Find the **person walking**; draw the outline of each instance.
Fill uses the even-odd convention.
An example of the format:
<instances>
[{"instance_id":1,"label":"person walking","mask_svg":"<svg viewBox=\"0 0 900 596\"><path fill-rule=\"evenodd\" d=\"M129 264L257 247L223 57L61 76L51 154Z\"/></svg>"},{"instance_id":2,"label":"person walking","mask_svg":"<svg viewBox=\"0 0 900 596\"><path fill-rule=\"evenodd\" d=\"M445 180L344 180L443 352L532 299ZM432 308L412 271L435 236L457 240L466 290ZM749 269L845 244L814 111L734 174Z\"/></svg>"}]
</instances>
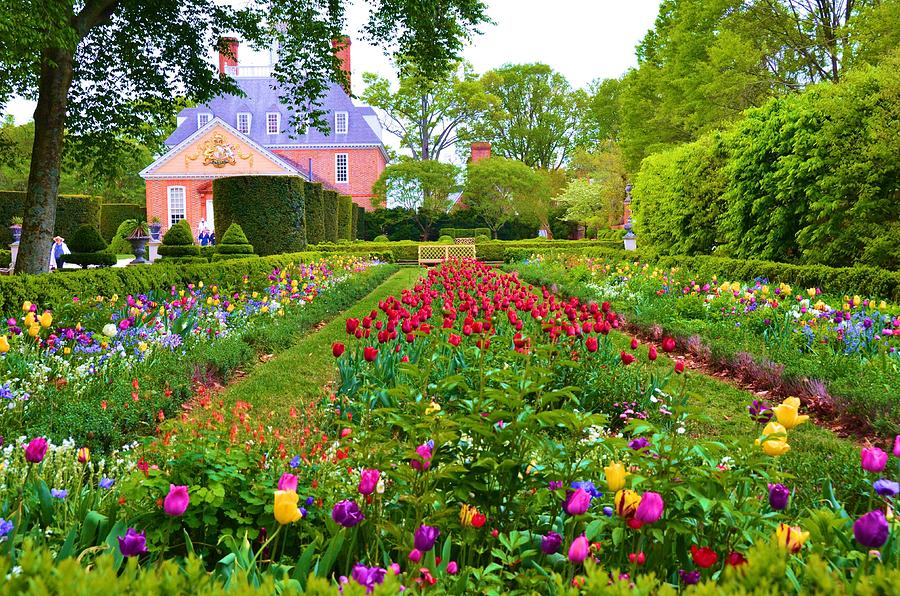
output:
<instances>
[{"instance_id":1,"label":"person walking","mask_svg":"<svg viewBox=\"0 0 900 596\"><path fill-rule=\"evenodd\" d=\"M65 255L70 254L70 251L65 243L63 238L59 236L55 236L51 245L49 259L49 270L61 269L64 265Z\"/></svg>"}]
</instances>

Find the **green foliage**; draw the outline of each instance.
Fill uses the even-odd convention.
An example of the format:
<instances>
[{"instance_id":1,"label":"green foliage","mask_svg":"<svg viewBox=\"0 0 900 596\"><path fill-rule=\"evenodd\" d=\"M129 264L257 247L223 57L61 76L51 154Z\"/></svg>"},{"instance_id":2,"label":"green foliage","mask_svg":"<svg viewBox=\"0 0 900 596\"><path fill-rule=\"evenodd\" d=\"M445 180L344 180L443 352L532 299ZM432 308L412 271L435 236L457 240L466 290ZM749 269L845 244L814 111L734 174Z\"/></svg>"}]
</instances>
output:
<instances>
[{"instance_id":1,"label":"green foliage","mask_svg":"<svg viewBox=\"0 0 900 596\"><path fill-rule=\"evenodd\" d=\"M455 243L455 241L453 237L445 235L446 236L441 236L437 241L438 244L451 245Z\"/></svg>"},{"instance_id":2,"label":"green foliage","mask_svg":"<svg viewBox=\"0 0 900 596\"><path fill-rule=\"evenodd\" d=\"M351 197L344 195L338 195L338 241L343 240L349 241L353 239L352 232L352 221L353 203Z\"/></svg>"},{"instance_id":3,"label":"green foliage","mask_svg":"<svg viewBox=\"0 0 900 596\"><path fill-rule=\"evenodd\" d=\"M243 230L240 225L236 223L232 223L227 229L221 239L220 244L225 245L245 245L250 244Z\"/></svg>"},{"instance_id":4,"label":"green foliage","mask_svg":"<svg viewBox=\"0 0 900 596\"><path fill-rule=\"evenodd\" d=\"M355 203L351 203L351 229L350 240L356 240L358 237L359 211L359 207Z\"/></svg>"},{"instance_id":5,"label":"green foliage","mask_svg":"<svg viewBox=\"0 0 900 596\"><path fill-rule=\"evenodd\" d=\"M456 186L456 180L459 170L455 165L432 160L420 161L409 159L404 159L396 163L388 165L373 186L373 193L377 196L373 201L376 207L384 206L390 197L392 203L409 211L412 219L420 229L422 239L428 239L432 225L450 208L449 196Z\"/></svg>"},{"instance_id":6,"label":"green foliage","mask_svg":"<svg viewBox=\"0 0 900 596\"><path fill-rule=\"evenodd\" d=\"M120 225L123 221L130 220L142 221L146 219L146 211L144 207L140 205L120 203L116 204L112 203L105 203L101 206L100 215L100 233L104 240L112 242Z\"/></svg>"},{"instance_id":7,"label":"green foliage","mask_svg":"<svg viewBox=\"0 0 900 596\"><path fill-rule=\"evenodd\" d=\"M0 249L0 267L7 267L11 262L11 251L4 249Z\"/></svg>"},{"instance_id":8,"label":"green foliage","mask_svg":"<svg viewBox=\"0 0 900 596\"><path fill-rule=\"evenodd\" d=\"M325 233L324 238L324 242L337 242L338 238L338 225L339 205L337 192L332 190L322 190L323 204L324 226Z\"/></svg>"},{"instance_id":9,"label":"green foliage","mask_svg":"<svg viewBox=\"0 0 900 596\"><path fill-rule=\"evenodd\" d=\"M306 228L307 240L308 244L316 244L325 241L325 200L323 196L323 191L321 183L305 183Z\"/></svg>"},{"instance_id":10,"label":"green foliage","mask_svg":"<svg viewBox=\"0 0 900 596\"><path fill-rule=\"evenodd\" d=\"M703 137L698 141L680 146L671 150L654 154L645 159L635 181L632 208L634 212L635 228L642 246L648 245L664 254L708 254L717 246L719 218L727 208L723 195L727 184L724 168L727 158L722 135L714 133Z\"/></svg>"},{"instance_id":11,"label":"green foliage","mask_svg":"<svg viewBox=\"0 0 900 596\"><path fill-rule=\"evenodd\" d=\"M217 238L221 238L231 223L238 223L252 241L257 253L261 255L269 255L303 250L306 246L305 215L305 183L298 177L268 176L235 176L216 179L213 184L216 232Z\"/></svg>"},{"instance_id":12,"label":"green foliage","mask_svg":"<svg viewBox=\"0 0 900 596\"><path fill-rule=\"evenodd\" d=\"M90 253L102 251L107 248L107 244L101 236L99 230L94 226L87 224L81 225L66 243L72 251L76 253Z\"/></svg>"},{"instance_id":13,"label":"green foliage","mask_svg":"<svg viewBox=\"0 0 900 596\"><path fill-rule=\"evenodd\" d=\"M374 242L379 243L384 243L389 242L389 240L387 236L383 235L380 235L375 237Z\"/></svg>"},{"instance_id":14,"label":"green foliage","mask_svg":"<svg viewBox=\"0 0 900 596\"><path fill-rule=\"evenodd\" d=\"M362 240L366 239L366 209L359 205L355 205L356 215L356 233L355 240Z\"/></svg>"},{"instance_id":15,"label":"green foliage","mask_svg":"<svg viewBox=\"0 0 900 596\"><path fill-rule=\"evenodd\" d=\"M254 248L249 242L241 227L236 223L232 223L226 231L221 242L214 247L215 253L212 258L212 261L216 261L225 260L231 258L240 258L252 256L258 256L253 254Z\"/></svg>"},{"instance_id":16,"label":"green foliage","mask_svg":"<svg viewBox=\"0 0 900 596\"><path fill-rule=\"evenodd\" d=\"M100 202L94 197L75 195L60 195L58 199L54 234L64 237L67 241L81 225L85 224L97 227L100 221ZM24 192L0 190L0 245L7 245L12 241L11 234L8 228L10 220L14 217L20 217L24 214L25 196Z\"/></svg>"},{"instance_id":17,"label":"green foliage","mask_svg":"<svg viewBox=\"0 0 900 596\"><path fill-rule=\"evenodd\" d=\"M476 243L477 244L485 243L490 241L490 237L486 235L479 235L475 237Z\"/></svg>"},{"instance_id":18,"label":"green foliage","mask_svg":"<svg viewBox=\"0 0 900 596\"><path fill-rule=\"evenodd\" d=\"M566 207L564 218L568 221L582 223L603 228L621 223L623 219L625 188L628 179L621 150L618 145L609 142L598 145L593 152L577 149L567 171L575 176L555 199L560 204Z\"/></svg>"},{"instance_id":19,"label":"green foliage","mask_svg":"<svg viewBox=\"0 0 900 596\"><path fill-rule=\"evenodd\" d=\"M543 180L529 167L522 162L501 157L492 157L469 164L466 177L465 196L467 205L486 222L495 236L499 228L507 222L526 213L528 202L543 192Z\"/></svg>"},{"instance_id":20,"label":"green foliage","mask_svg":"<svg viewBox=\"0 0 900 596\"><path fill-rule=\"evenodd\" d=\"M186 219L182 219L173 226L167 230L162 239L162 245L170 247L175 246L194 246L194 241L192 231L188 222ZM131 222L123 222L122 226L131 225Z\"/></svg>"}]
</instances>

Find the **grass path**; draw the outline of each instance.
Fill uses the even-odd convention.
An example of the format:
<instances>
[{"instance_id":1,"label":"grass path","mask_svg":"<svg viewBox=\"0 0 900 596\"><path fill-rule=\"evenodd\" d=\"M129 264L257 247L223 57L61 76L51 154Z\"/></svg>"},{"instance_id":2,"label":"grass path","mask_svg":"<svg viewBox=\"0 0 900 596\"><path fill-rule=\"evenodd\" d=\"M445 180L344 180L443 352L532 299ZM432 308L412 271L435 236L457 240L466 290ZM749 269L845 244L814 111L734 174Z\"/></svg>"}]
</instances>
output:
<instances>
[{"instance_id":1,"label":"grass path","mask_svg":"<svg viewBox=\"0 0 900 596\"><path fill-rule=\"evenodd\" d=\"M317 331L308 335L295 345L271 360L256 367L248 377L229 386L220 396L227 402L242 400L251 403L254 408L286 415L292 406L299 409L311 399L316 399L323 394L323 390L335 377L336 369L331 351L331 344L345 337L345 318L350 317L361 317L377 307L379 301L411 286L421 273L420 268L403 268L386 280L369 294Z\"/></svg>"}]
</instances>

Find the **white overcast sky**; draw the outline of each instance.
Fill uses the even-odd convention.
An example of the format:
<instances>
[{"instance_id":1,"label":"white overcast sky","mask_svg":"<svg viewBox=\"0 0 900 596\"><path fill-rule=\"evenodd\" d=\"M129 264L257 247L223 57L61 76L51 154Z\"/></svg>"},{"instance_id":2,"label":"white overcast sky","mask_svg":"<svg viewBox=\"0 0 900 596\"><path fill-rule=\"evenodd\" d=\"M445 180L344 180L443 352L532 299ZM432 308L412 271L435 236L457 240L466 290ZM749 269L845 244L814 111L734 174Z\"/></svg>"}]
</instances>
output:
<instances>
[{"instance_id":1,"label":"white overcast sky","mask_svg":"<svg viewBox=\"0 0 900 596\"><path fill-rule=\"evenodd\" d=\"M480 73L506 63L544 62L563 74L574 87L584 87L594 79L619 77L630 67L636 65L634 47L652 26L658 11L659 0L487 0L489 15L495 24L481 26L482 32L464 52L463 56ZM372 71L394 78L390 62L381 50L362 41L357 33L367 19L368 7L362 0L352 0L348 15L348 33L352 39L353 88L357 93L363 88L362 72ZM12 100L5 111L12 114L19 124L32 119L34 103L22 100ZM242 64L260 63L261 59L242 48L238 58Z\"/></svg>"}]
</instances>

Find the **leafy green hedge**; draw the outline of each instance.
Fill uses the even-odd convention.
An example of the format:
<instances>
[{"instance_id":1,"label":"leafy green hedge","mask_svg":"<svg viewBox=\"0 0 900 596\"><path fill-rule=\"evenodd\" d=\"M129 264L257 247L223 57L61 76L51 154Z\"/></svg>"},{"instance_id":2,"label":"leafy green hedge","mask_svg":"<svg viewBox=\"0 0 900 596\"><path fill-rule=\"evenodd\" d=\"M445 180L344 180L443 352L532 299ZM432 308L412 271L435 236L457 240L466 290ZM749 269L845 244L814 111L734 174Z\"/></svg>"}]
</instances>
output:
<instances>
[{"instance_id":1,"label":"leafy green hedge","mask_svg":"<svg viewBox=\"0 0 900 596\"><path fill-rule=\"evenodd\" d=\"M567 241L537 240L507 241L494 240L476 244L476 258L485 261L505 261L510 262L522 260L534 253L562 248L575 252L580 252L587 248L600 248L611 249L616 246L622 246L621 242L601 241ZM423 243L410 241L385 242L384 243L368 242L358 242L349 244L324 243L313 247L317 250L350 254L389 254L391 262L418 261L418 246ZM517 258L507 257L507 251L518 250Z\"/></svg>"},{"instance_id":2,"label":"leafy green hedge","mask_svg":"<svg viewBox=\"0 0 900 596\"><path fill-rule=\"evenodd\" d=\"M491 230L488 228L470 228L466 229L458 228L440 228L440 236L449 236L454 239L459 238L475 238L479 236L485 236L489 238L491 237Z\"/></svg>"},{"instance_id":3,"label":"leafy green hedge","mask_svg":"<svg viewBox=\"0 0 900 596\"><path fill-rule=\"evenodd\" d=\"M352 219L353 203L351 197L344 195L339 195L338 200L338 223L337 236L338 240L342 239L353 240L352 229Z\"/></svg>"},{"instance_id":4,"label":"leafy green hedge","mask_svg":"<svg viewBox=\"0 0 900 596\"><path fill-rule=\"evenodd\" d=\"M361 240L365 238L366 234L365 224L366 212L365 208L358 205L354 205L355 209L357 213L357 217L356 221L357 223L356 234L355 239Z\"/></svg>"},{"instance_id":5,"label":"leafy green hedge","mask_svg":"<svg viewBox=\"0 0 900 596\"><path fill-rule=\"evenodd\" d=\"M9 250L0 249L0 268L4 268L8 266L11 262L11 251Z\"/></svg>"},{"instance_id":6,"label":"leafy green hedge","mask_svg":"<svg viewBox=\"0 0 900 596\"><path fill-rule=\"evenodd\" d=\"M256 276L269 273L273 268L286 266L291 263L310 262L324 255L319 252L300 252L257 258L241 258L220 263L180 264L162 262L148 266L75 271L64 274L22 275L0 277L0 312L16 311L26 299L43 307L71 303L73 296L83 297L101 295L105 296L135 294L153 291L167 291L173 286L180 286L201 281L229 286L237 286L245 275Z\"/></svg>"},{"instance_id":7,"label":"leafy green hedge","mask_svg":"<svg viewBox=\"0 0 900 596\"><path fill-rule=\"evenodd\" d=\"M118 228L123 221L131 219L140 221L146 219L146 210L143 206L131 204L102 204L100 211L100 216L99 227L101 236L108 242L112 242Z\"/></svg>"},{"instance_id":8,"label":"leafy green hedge","mask_svg":"<svg viewBox=\"0 0 900 596\"><path fill-rule=\"evenodd\" d=\"M277 176L236 176L217 179L213 182L216 236L221 239L232 223L239 223L259 255L271 255L303 250L306 246L304 181L297 177Z\"/></svg>"},{"instance_id":9,"label":"leafy green hedge","mask_svg":"<svg viewBox=\"0 0 900 596\"><path fill-rule=\"evenodd\" d=\"M338 239L338 195L336 191L330 190L322 190L323 202L324 228L324 242L336 243Z\"/></svg>"},{"instance_id":10,"label":"leafy green hedge","mask_svg":"<svg viewBox=\"0 0 900 596\"><path fill-rule=\"evenodd\" d=\"M358 207L355 203L351 203L351 234L350 239L355 240L359 238L358 232L359 212Z\"/></svg>"},{"instance_id":11,"label":"leafy green hedge","mask_svg":"<svg viewBox=\"0 0 900 596\"><path fill-rule=\"evenodd\" d=\"M59 195L57 203L56 221L54 233L69 239L82 224L88 224L96 227L100 225L100 203L97 198L83 195ZM0 246L5 246L12 242L11 232L8 227L12 218L17 216L22 217L24 213L24 204L26 193L21 191L0 191Z\"/></svg>"},{"instance_id":12,"label":"leafy green hedge","mask_svg":"<svg viewBox=\"0 0 900 596\"><path fill-rule=\"evenodd\" d=\"M306 228L307 242L310 244L317 244L325 241L325 206L322 185L319 183L305 183L305 189L306 211Z\"/></svg>"}]
</instances>

